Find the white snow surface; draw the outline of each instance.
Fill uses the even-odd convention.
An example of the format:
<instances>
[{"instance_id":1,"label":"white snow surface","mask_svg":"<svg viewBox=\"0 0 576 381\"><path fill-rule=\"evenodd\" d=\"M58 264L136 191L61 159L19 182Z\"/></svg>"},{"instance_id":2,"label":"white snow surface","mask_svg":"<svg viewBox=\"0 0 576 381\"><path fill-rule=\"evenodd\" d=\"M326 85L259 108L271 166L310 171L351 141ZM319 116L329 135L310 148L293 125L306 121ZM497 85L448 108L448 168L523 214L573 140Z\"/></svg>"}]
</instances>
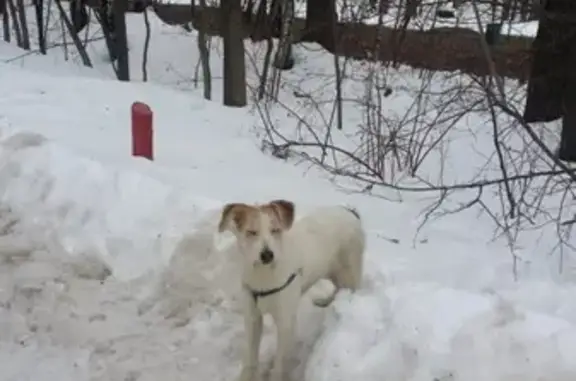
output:
<instances>
[{"instance_id":1,"label":"white snow surface","mask_svg":"<svg viewBox=\"0 0 576 381\"><path fill-rule=\"evenodd\" d=\"M300 306L298 333L291 375L293 380L318 381L576 381L576 287L573 279L559 279L536 269L545 262L532 261L518 282L512 278L512 258L501 242L488 243L491 226L466 214L430 225L421 240L413 241L421 206L409 201L399 203L340 191L317 170L277 160L262 153L252 130L255 118L249 111L225 108L200 96L148 83L121 83L103 78L105 70L73 69L74 64L49 66L50 57L33 57L20 67L16 62L0 65L0 381L57 380L62 381L232 380L239 374L243 329L236 296L239 284L237 256L229 238L214 234L220 207L227 201L265 201L274 197L295 200L299 216L319 204L350 203L360 211L368 233L364 286L356 293L342 292L328 309L313 308L307 295ZM130 104L135 101L148 102L155 112L155 161L130 157ZM264 378L269 368L275 345L273 327L268 320L262 350ZM13 57L13 48L2 45L1 56ZM152 67L167 57L160 53Z\"/></svg>"}]
</instances>

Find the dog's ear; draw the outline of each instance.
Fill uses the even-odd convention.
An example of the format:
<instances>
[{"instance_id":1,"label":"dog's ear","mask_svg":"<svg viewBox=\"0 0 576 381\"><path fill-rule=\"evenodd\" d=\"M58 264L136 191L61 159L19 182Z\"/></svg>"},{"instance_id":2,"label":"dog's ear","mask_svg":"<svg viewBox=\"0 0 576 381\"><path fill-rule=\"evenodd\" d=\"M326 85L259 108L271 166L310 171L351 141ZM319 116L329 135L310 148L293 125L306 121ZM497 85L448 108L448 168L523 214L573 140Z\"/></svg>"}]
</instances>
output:
<instances>
[{"instance_id":1,"label":"dog's ear","mask_svg":"<svg viewBox=\"0 0 576 381\"><path fill-rule=\"evenodd\" d=\"M285 200L274 200L269 202L269 204L273 209L279 218L284 228L285 229L289 229L292 225L294 221L295 213L295 206L292 202Z\"/></svg>"},{"instance_id":2,"label":"dog's ear","mask_svg":"<svg viewBox=\"0 0 576 381\"><path fill-rule=\"evenodd\" d=\"M218 231L221 233L231 228L230 224L233 223L236 229L240 230L244 224L246 220L248 206L244 204L238 203L231 203L225 205L222 210L220 221L218 227Z\"/></svg>"}]
</instances>

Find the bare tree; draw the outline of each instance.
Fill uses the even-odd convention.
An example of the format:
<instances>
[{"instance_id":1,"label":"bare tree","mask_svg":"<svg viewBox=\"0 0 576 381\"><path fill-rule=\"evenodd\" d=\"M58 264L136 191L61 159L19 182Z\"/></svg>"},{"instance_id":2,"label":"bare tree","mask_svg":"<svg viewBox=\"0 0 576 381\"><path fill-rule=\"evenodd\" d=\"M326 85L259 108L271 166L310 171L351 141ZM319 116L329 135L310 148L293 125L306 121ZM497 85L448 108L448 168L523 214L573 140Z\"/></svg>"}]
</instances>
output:
<instances>
[{"instance_id":1,"label":"bare tree","mask_svg":"<svg viewBox=\"0 0 576 381\"><path fill-rule=\"evenodd\" d=\"M9 43L11 41L10 26L10 21L9 12L7 6L8 0L0 0L0 13L2 14L3 30L3 37L4 41Z\"/></svg>"},{"instance_id":2,"label":"bare tree","mask_svg":"<svg viewBox=\"0 0 576 381\"><path fill-rule=\"evenodd\" d=\"M306 27L301 40L319 43L327 49L333 51L336 45L334 29L334 20L337 20L335 0L307 0L306 17Z\"/></svg>"},{"instance_id":3,"label":"bare tree","mask_svg":"<svg viewBox=\"0 0 576 381\"><path fill-rule=\"evenodd\" d=\"M35 11L37 30L38 36L38 42L40 53L46 55L46 40L44 22L43 16L44 8L44 0L33 0L34 7Z\"/></svg>"},{"instance_id":4,"label":"bare tree","mask_svg":"<svg viewBox=\"0 0 576 381\"><path fill-rule=\"evenodd\" d=\"M130 81L129 58L126 19L126 12L128 8L128 0L112 0L112 14L114 22L114 32L115 46L117 49L117 64L115 65L117 77L120 81Z\"/></svg>"},{"instance_id":5,"label":"bare tree","mask_svg":"<svg viewBox=\"0 0 576 381\"><path fill-rule=\"evenodd\" d=\"M293 40L292 25L294 18L294 0L275 0L275 10L273 14L273 18L279 16L280 24L280 37L274 63L275 68L282 70L290 70L294 65L294 60L292 56L292 46Z\"/></svg>"},{"instance_id":6,"label":"bare tree","mask_svg":"<svg viewBox=\"0 0 576 381\"><path fill-rule=\"evenodd\" d=\"M528 94L524 114L525 121L530 122L552 121L562 118L562 131L558 154L561 159L576 163L576 93L574 89L576 85L576 77L574 73L574 65L576 65L576 56L573 48L576 43L576 10L573 5L561 0L548 0L545 5L536 37L533 46L533 61L528 86Z\"/></svg>"},{"instance_id":7,"label":"bare tree","mask_svg":"<svg viewBox=\"0 0 576 381\"><path fill-rule=\"evenodd\" d=\"M151 33L151 28L148 15L148 11L146 8L143 12L143 17L146 31L144 45L142 61L142 73L144 83L148 80L148 73L147 69L148 59L149 48Z\"/></svg>"},{"instance_id":8,"label":"bare tree","mask_svg":"<svg viewBox=\"0 0 576 381\"><path fill-rule=\"evenodd\" d=\"M292 68L294 64L294 60L292 56L292 24L294 16L294 0L276 0L273 2L274 6L272 15L275 19L278 14L280 15L280 37L274 61L274 66L271 79L269 94L272 99L277 99L279 88L282 70L288 70Z\"/></svg>"},{"instance_id":9,"label":"bare tree","mask_svg":"<svg viewBox=\"0 0 576 381\"><path fill-rule=\"evenodd\" d=\"M206 0L200 0L200 26L198 30L197 42L201 61L204 92L204 99L210 100L212 96L212 81L210 65L210 52L208 47L206 30L207 26L206 19ZM193 2L191 6L194 6Z\"/></svg>"},{"instance_id":10,"label":"bare tree","mask_svg":"<svg viewBox=\"0 0 576 381\"><path fill-rule=\"evenodd\" d=\"M14 31L16 42L19 47L23 47L23 40L21 31L20 24L18 17L18 13L16 9L16 7L14 3L14 0L6 0L8 4L10 15L11 21L12 19L12 24Z\"/></svg>"},{"instance_id":11,"label":"bare tree","mask_svg":"<svg viewBox=\"0 0 576 381\"><path fill-rule=\"evenodd\" d=\"M61 0L55 0L55 3L59 11L60 17L68 32L71 36L74 44L81 58L84 65L88 67L92 67L91 61L86 51L85 47L75 31L73 25L71 21L68 17L62 5Z\"/></svg>"},{"instance_id":12,"label":"bare tree","mask_svg":"<svg viewBox=\"0 0 576 381\"><path fill-rule=\"evenodd\" d=\"M113 11L110 6L110 0L102 0L99 5L95 10L94 14L102 29L102 31L106 44L109 56L111 62L115 62L118 58L118 49L116 36L115 31L116 27L115 25L115 21L113 17Z\"/></svg>"},{"instance_id":13,"label":"bare tree","mask_svg":"<svg viewBox=\"0 0 576 381\"><path fill-rule=\"evenodd\" d=\"M240 0L227 0L221 2L221 17L223 29L224 55L223 73L224 81L223 102L225 106L242 107L247 104L246 83L246 76L243 35L244 36L242 17L242 9Z\"/></svg>"},{"instance_id":14,"label":"bare tree","mask_svg":"<svg viewBox=\"0 0 576 381\"><path fill-rule=\"evenodd\" d=\"M30 50L30 40L27 20L26 13L25 5L24 4L24 0L17 0L17 5L21 35L21 45L20 47L26 50Z\"/></svg>"}]
</instances>

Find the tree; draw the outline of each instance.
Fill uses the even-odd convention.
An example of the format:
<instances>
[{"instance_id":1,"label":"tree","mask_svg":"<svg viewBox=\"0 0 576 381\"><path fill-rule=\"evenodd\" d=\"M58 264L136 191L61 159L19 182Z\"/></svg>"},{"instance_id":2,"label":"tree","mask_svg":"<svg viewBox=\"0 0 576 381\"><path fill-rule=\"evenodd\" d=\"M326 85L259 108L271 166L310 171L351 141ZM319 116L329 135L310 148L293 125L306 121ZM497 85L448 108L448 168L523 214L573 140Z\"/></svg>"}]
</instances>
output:
<instances>
[{"instance_id":1,"label":"tree","mask_svg":"<svg viewBox=\"0 0 576 381\"><path fill-rule=\"evenodd\" d=\"M276 23L278 24L279 40L277 51L274 63L275 68L282 70L291 70L294 66L294 60L292 50L293 37L292 34L292 25L294 17L294 0L277 0L273 2L273 9L276 8L273 14Z\"/></svg>"},{"instance_id":2,"label":"tree","mask_svg":"<svg viewBox=\"0 0 576 381\"><path fill-rule=\"evenodd\" d=\"M126 12L128 8L128 0L114 0L112 3L112 14L114 22L114 32L115 46L117 49L117 61L116 70L117 78L122 81L130 81L129 66L129 59L127 35L126 20Z\"/></svg>"},{"instance_id":3,"label":"tree","mask_svg":"<svg viewBox=\"0 0 576 381\"><path fill-rule=\"evenodd\" d=\"M524 119L527 123L536 122L548 122L563 118L559 157L564 160L576 162L576 96L574 88L576 87L576 76L573 69L576 63L576 8L573 4L573 0L549 0L545 3L544 10L541 14L538 32L532 48L532 66L528 86L528 91L524 114Z\"/></svg>"},{"instance_id":4,"label":"tree","mask_svg":"<svg viewBox=\"0 0 576 381\"><path fill-rule=\"evenodd\" d=\"M201 9L200 16L200 26L198 30L197 43L200 54L200 58L201 62L204 92L204 98L211 101L212 95L212 77L210 67L210 53L207 42L207 35L206 31L207 27L207 23L206 8L207 10L206 0L200 0L200 5ZM194 1L192 1L192 12L194 12Z\"/></svg>"},{"instance_id":5,"label":"tree","mask_svg":"<svg viewBox=\"0 0 576 381\"><path fill-rule=\"evenodd\" d=\"M33 0L33 3L35 11L37 31L39 49L42 54L46 55L47 52L46 39L44 28L44 21L43 17L44 11L44 0Z\"/></svg>"},{"instance_id":6,"label":"tree","mask_svg":"<svg viewBox=\"0 0 576 381\"><path fill-rule=\"evenodd\" d=\"M334 51L336 45L334 29L337 20L335 0L307 0L306 19L305 30L302 39L304 41L317 42L329 51Z\"/></svg>"},{"instance_id":7,"label":"tree","mask_svg":"<svg viewBox=\"0 0 576 381\"><path fill-rule=\"evenodd\" d=\"M241 0L222 0L220 9L223 31L224 48L223 91L223 102L225 106L242 107L247 104L244 46L243 41L244 34L243 29Z\"/></svg>"}]
</instances>

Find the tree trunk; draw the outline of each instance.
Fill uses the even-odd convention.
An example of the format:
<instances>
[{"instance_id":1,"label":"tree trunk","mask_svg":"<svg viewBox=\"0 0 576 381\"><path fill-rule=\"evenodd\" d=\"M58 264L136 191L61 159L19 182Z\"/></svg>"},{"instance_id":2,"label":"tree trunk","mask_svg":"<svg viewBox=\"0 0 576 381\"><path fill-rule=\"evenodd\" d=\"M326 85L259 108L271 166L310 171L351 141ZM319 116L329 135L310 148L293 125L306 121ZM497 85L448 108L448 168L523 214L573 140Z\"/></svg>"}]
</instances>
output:
<instances>
[{"instance_id":1,"label":"tree trunk","mask_svg":"<svg viewBox=\"0 0 576 381\"><path fill-rule=\"evenodd\" d=\"M10 28L10 23L9 12L7 8L7 0L0 0L0 4L2 4L1 8L2 8L3 30L3 37L4 41L9 43L11 41Z\"/></svg>"},{"instance_id":2,"label":"tree trunk","mask_svg":"<svg viewBox=\"0 0 576 381\"><path fill-rule=\"evenodd\" d=\"M46 55L47 51L45 34L44 33L44 20L43 16L44 10L44 0L33 0L35 11L37 30L39 49L42 55Z\"/></svg>"},{"instance_id":3,"label":"tree trunk","mask_svg":"<svg viewBox=\"0 0 576 381\"><path fill-rule=\"evenodd\" d=\"M206 0L200 0L200 5L201 9L200 16L200 27L198 31L197 41L200 57L202 67L203 87L204 91L203 94L205 99L211 100L212 96L212 80L210 66L210 51L207 44L207 36L206 31L207 27L206 12L201 12L206 9Z\"/></svg>"},{"instance_id":4,"label":"tree trunk","mask_svg":"<svg viewBox=\"0 0 576 381\"><path fill-rule=\"evenodd\" d=\"M525 122L547 122L563 118L559 157L564 160L576 162L576 106L576 74L574 70L576 63L576 5L573 0L548 0L541 14L537 36L533 44L533 57L524 116Z\"/></svg>"},{"instance_id":5,"label":"tree trunk","mask_svg":"<svg viewBox=\"0 0 576 381\"><path fill-rule=\"evenodd\" d=\"M13 0L6 0L8 4L10 15L10 17L14 31L16 42L18 47L22 47L22 36L18 19L18 13L16 9L16 7Z\"/></svg>"},{"instance_id":6,"label":"tree trunk","mask_svg":"<svg viewBox=\"0 0 576 381\"><path fill-rule=\"evenodd\" d=\"M101 6L96 9L95 12L96 18L101 26L107 48L109 55L110 61L113 62L117 60L118 56L118 49L116 45L114 20L111 20L109 6L108 1L102 1Z\"/></svg>"},{"instance_id":7,"label":"tree trunk","mask_svg":"<svg viewBox=\"0 0 576 381\"><path fill-rule=\"evenodd\" d=\"M385 15L388 14L390 7L390 0L369 0L369 4L373 12L377 12L378 15L383 14L381 15Z\"/></svg>"},{"instance_id":8,"label":"tree trunk","mask_svg":"<svg viewBox=\"0 0 576 381\"><path fill-rule=\"evenodd\" d=\"M561 118L563 114L564 95L566 87L575 86L573 70L576 64L576 22L571 20L569 14L576 18L576 10L569 2L574 0L548 0L541 16L537 35L532 45L532 65L528 83L527 97L524 116L526 122L548 122Z\"/></svg>"},{"instance_id":9,"label":"tree trunk","mask_svg":"<svg viewBox=\"0 0 576 381\"><path fill-rule=\"evenodd\" d=\"M334 29L335 28L335 24L334 20L337 20L335 0L307 0L306 19L306 23L305 30L302 37L302 41L317 42L329 51L334 51L336 45Z\"/></svg>"},{"instance_id":10,"label":"tree trunk","mask_svg":"<svg viewBox=\"0 0 576 381\"><path fill-rule=\"evenodd\" d=\"M74 28L74 31L77 33L81 32L86 26L88 23L88 11L86 5L83 1L79 0L71 0L69 3L69 7L70 19Z\"/></svg>"},{"instance_id":11,"label":"tree trunk","mask_svg":"<svg viewBox=\"0 0 576 381\"><path fill-rule=\"evenodd\" d=\"M17 5L21 31L22 33L22 48L26 50L30 50L30 42L29 31L27 22L26 9L24 4L24 0L17 0Z\"/></svg>"},{"instance_id":12,"label":"tree trunk","mask_svg":"<svg viewBox=\"0 0 576 381\"><path fill-rule=\"evenodd\" d=\"M112 8L114 23L114 29L115 45L117 49L117 64L116 68L117 78L121 81L129 81L130 79L128 46L126 22L126 12L128 5L126 0L114 0L112 3Z\"/></svg>"},{"instance_id":13,"label":"tree trunk","mask_svg":"<svg viewBox=\"0 0 576 381\"><path fill-rule=\"evenodd\" d=\"M243 43L242 16L241 0L225 0L221 2L221 15L223 31L224 49L223 88L223 102L225 106L244 107L247 103L244 47Z\"/></svg>"},{"instance_id":14,"label":"tree trunk","mask_svg":"<svg viewBox=\"0 0 576 381\"><path fill-rule=\"evenodd\" d=\"M84 46L78 36L74 31L74 28L63 7L61 0L55 0L55 3L58 9L60 17L67 30L70 35L77 50L81 58L84 65L88 67L92 67L92 64Z\"/></svg>"},{"instance_id":15,"label":"tree trunk","mask_svg":"<svg viewBox=\"0 0 576 381\"><path fill-rule=\"evenodd\" d=\"M292 32L292 24L294 17L294 0L280 0L280 34L279 41L274 63L275 68L282 70L289 70L293 68L294 64L294 59L292 53L292 45L293 41Z\"/></svg>"},{"instance_id":16,"label":"tree trunk","mask_svg":"<svg viewBox=\"0 0 576 381\"><path fill-rule=\"evenodd\" d=\"M573 93L572 95L567 101L565 105L565 111L562 122L560 143L558 153L558 158L565 161L575 163L576 161L576 100ZM570 92L574 93L574 90L569 90Z\"/></svg>"},{"instance_id":17,"label":"tree trunk","mask_svg":"<svg viewBox=\"0 0 576 381\"><path fill-rule=\"evenodd\" d=\"M148 9L144 9L143 13L143 17L145 26L145 38L143 51L142 62L142 79L145 83L148 79L148 69L147 71L149 49L151 34L151 27L148 14Z\"/></svg>"}]
</instances>

